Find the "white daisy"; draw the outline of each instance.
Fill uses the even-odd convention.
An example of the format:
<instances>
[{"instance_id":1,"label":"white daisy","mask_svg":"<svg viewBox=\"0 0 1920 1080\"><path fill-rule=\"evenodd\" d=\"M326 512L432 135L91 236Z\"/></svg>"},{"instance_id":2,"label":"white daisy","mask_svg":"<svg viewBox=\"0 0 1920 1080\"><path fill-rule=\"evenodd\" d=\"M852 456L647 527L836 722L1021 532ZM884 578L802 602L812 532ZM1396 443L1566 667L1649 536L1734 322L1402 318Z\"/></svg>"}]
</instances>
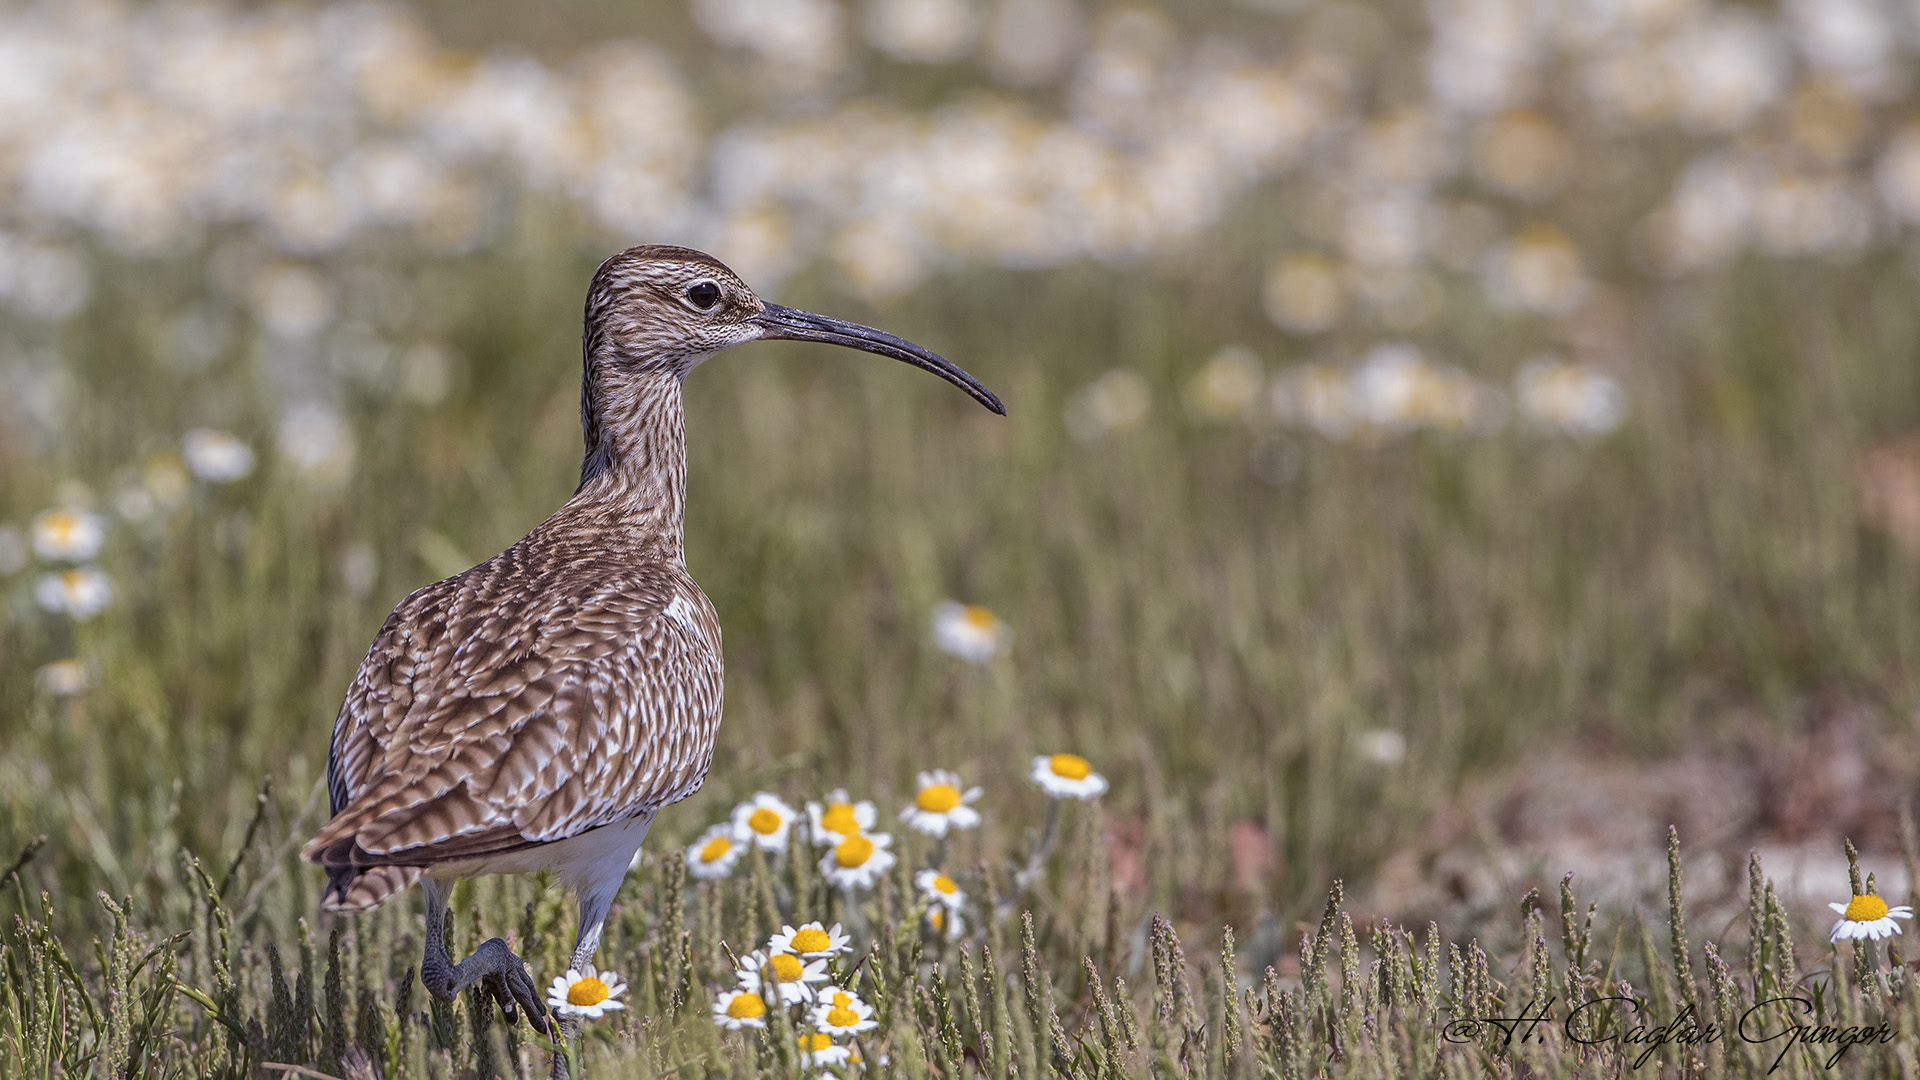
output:
<instances>
[{"instance_id":1,"label":"white daisy","mask_svg":"<svg viewBox=\"0 0 1920 1080\"><path fill-rule=\"evenodd\" d=\"M786 925L781 932L770 937L767 948L768 953L790 953L807 958L828 958L847 950L850 935L842 933L842 925L836 922L829 931L819 920L804 925L797 929Z\"/></svg>"},{"instance_id":2,"label":"white daisy","mask_svg":"<svg viewBox=\"0 0 1920 1080\"><path fill-rule=\"evenodd\" d=\"M86 688L89 681L88 671L81 660L70 658L43 665L36 673L36 682L44 691L57 696L67 696L79 693Z\"/></svg>"},{"instance_id":3,"label":"white daisy","mask_svg":"<svg viewBox=\"0 0 1920 1080\"><path fill-rule=\"evenodd\" d=\"M852 1055L851 1047L833 1043L832 1036L823 1032L802 1033L798 1038L801 1066L808 1068L824 1068L847 1064Z\"/></svg>"},{"instance_id":4,"label":"white daisy","mask_svg":"<svg viewBox=\"0 0 1920 1080\"><path fill-rule=\"evenodd\" d=\"M89 567L79 567L41 576L35 584L35 598L42 608L55 613L63 613L77 620L86 620L102 612L113 598L112 581L99 570Z\"/></svg>"},{"instance_id":5,"label":"white daisy","mask_svg":"<svg viewBox=\"0 0 1920 1080\"><path fill-rule=\"evenodd\" d=\"M836 789L827 796L825 803L807 802L807 808L810 820L810 835L814 843L821 846L836 846L847 838L871 830L877 822L877 810L871 801L852 801L845 789Z\"/></svg>"},{"instance_id":6,"label":"white daisy","mask_svg":"<svg viewBox=\"0 0 1920 1080\"><path fill-rule=\"evenodd\" d=\"M936 604L932 617L932 632L935 645L948 654L975 664L985 663L999 652L1006 636L1004 624L994 613L983 607L947 600Z\"/></svg>"},{"instance_id":7,"label":"white daisy","mask_svg":"<svg viewBox=\"0 0 1920 1080\"><path fill-rule=\"evenodd\" d=\"M918 872L915 876L915 885L926 898L950 909L957 910L965 904L966 895L953 879L937 869L927 869Z\"/></svg>"},{"instance_id":8,"label":"white daisy","mask_svg":"<svg viewBox=\"0 0 1920 1080\"><path fill-rule=\"evenodd\" d=\"M732 822L736 835L762 849L777 852L785 852L791 827L797 815L797 811L774 794L764 791L755 794L752 799L737 806L732 813Z\"/></svg>"},{"instance_id":9,"label":"white daisy","mask_svg":"<svg viewBox=\"0 0 1920 1080\"><path fill-rule=\"evenodd\" d=\"M765 986L771 984L782 1004L806 1004L814 999L814 984L826 982L826 959L806 961L790 953L769 953L765 951L755 951L744 958L736 972L742 988L766 994Z\"/></svg>"},{"instance_id":10,"label":"white daisy","mask_svg":"<svg viewBox=\"0 0 1920 1080\"><path fill-rule=\"evenodd\" d=\"M241 479L251 474L255 464L255 455L247 443L228 433L207 429L195 429L182 436L181 455L193 476L214 483L227 483Z\"/></svg>"},{"instance_id":11,"label":"white daisy","mask_svg":"<svg viewBox=\"0 0 1920 1080\"><path fill-rule=\"evenodd\" d=\"M628 988L617 974L596 972L590 965L585 972L569 969L564 976L556 977L549 987L547 1003L556 1014L597 1019L607 1012L622 1010L626 1006L619 998Z\"/></svg>"},{"instance_id":12,"label":"white daisy","mask_svg":"<svg viewBox=\"0 0 1920 1080\"><path fill-rule=\"evenodd\" d=\"M968 829L981 823L981 815L970 806L983 794L980 787L962 788L961 777L943 769L918 774L918 788L914 804L902 810L900 817L908 826L928 835L944 837L949 829Z\"/></svg>"},{"instance_id":13,"label":"white daisy","mask_svg":"<svg viewBox=\"0 0 1920 1080\"><path fill-rule=\"evenodd\" d=\"M767 1025L766 1016L768 1010L766 1002L755 990L737 989L718 995L713 1006L713 1013L716 1024L729 1030L748 1028L764 1029Z\"/></svg>"},{"instance_id":14,"label":"white daisy","mask_svg":"<svg viewBox=\"0 0 1920 1080\"><path fill-rule=\"evenodd\" d=\"M1094 771L1086 759L1076 755L1065 753L1034 757L1030 779L1052 798L1092 799L1104 793L1108 786L1106 779Z\"/></svg>"},{"instance_id":15,"label":"white daisy","mask_svg":"<svg viewBox=\"0 0 1920 1080\"><path fill-rule=\"evenodd\" d=\"M106 533L105 521L101 516L85 510L62 508L43 512L32 519L30 528L33 550L40 557L51 561L84 562L96 556L104 544Z\"/></svg>"},{"instance_id":16,"label":"white daisy","mask_svg":"<svg viewBox=\"0 0 1920 1080\"><path fill-rule=\"evenodd\" d=\"M928 927L936 933L941 934L949 940L958 940L965 935L965 925L963 916L957 908L949 908L936 903L928 909L924 917Z\"/></svg>"},{"instance_id":17,"label":"white daisy","mask_svg":"<svg viewBox=\"0 0 1920 1080\"><path fill-rule=\"evenodd\" d=\"M697 878L710 879L727 877L747 848L747 844L738 834L731 822L722 822L711 827L693 844L686 849L685 856L688 871Z\"/></svg>"},{"instance_id":18,"label":"white daisy","mask_svg":"<svg viewBox=\"0 0 1920 1080\"><path fill-rule=\"evenodd\" d=\"M874 1009L851 992L835 986L826 986L819 989L817 1000L809 1019L817 1029L833 1036L855 1035L877 1027L877 1020L873 1019Z\"/></svg>"},{"instance_id":19,"label":"white daisy","mask_svg":"<svg viewBox=\"0 0 1920 1080\"><path fill-rule=\"evenodd\" d=\"M822 858L819 868L830 884L837 888L872 888L879 877L895 864L897 858L889 851L891 836L885 833L871 833L850 837L836 845Z\"/></svg>"},{"instance_id":20,"label":"white daisy","mask_svg":"<svg viewBox=\"0 0 1920 1080\"><path fill-rule=\"evenodd\" d=\"M1890 908L1881 897L1873 895L1856 895L1846 904L1833 903L1828 906L1841 916L1830 933L1830 942L1851 939L1879 940L1902 932L1895 919L1912 919L1913 913L1911 906L1902 905Z\"/></svg>"}]
</instances>

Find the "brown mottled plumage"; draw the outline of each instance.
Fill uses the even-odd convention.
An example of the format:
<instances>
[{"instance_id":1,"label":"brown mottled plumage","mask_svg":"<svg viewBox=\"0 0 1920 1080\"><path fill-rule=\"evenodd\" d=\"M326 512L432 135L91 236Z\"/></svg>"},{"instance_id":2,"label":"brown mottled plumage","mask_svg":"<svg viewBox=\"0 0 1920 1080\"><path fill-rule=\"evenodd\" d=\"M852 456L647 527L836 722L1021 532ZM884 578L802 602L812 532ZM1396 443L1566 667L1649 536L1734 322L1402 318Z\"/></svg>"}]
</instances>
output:
<instances>
[{"instance_id":1,"label":"brown mottled plumage","mask_svg":"<svg viewBox=\"0 0 1920 1080\"><path fill-rule=\"evenodd\" d=\"M590 287L584 320L582 406L585 451L579 488L565 506L506 551L463 573L417 590L391 613L351 684L335 725L328 774L333 816L303 852L329 872L323 905L335 911L366 911L425 876L429 942L421 979L439 997L479 980L513 1019L515 1001L537 1020L542 1009L523 968L498 939L458 966L445 956L438 926L451 880L476 874L552 870L582 895L576 967L590 961L610 901L657 810L696 791L710 766L722 703L721 635L714 609L685 569L682 534L686 474L682 378L721 349L763 338L827 341L893 357L942 375L999 413L1000 402L964 372L924 349L879 331L762 302L723 264L691 249L644 245L602 263Z\"/></svg>"}]
</instances>

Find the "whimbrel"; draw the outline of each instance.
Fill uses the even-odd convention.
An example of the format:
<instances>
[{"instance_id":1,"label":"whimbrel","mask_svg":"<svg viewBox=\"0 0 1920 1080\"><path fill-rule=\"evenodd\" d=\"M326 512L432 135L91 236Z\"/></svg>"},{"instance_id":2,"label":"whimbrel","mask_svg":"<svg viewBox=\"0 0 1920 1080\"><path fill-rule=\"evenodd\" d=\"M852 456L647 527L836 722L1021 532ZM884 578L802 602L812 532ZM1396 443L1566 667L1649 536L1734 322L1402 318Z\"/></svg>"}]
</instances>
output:
<instances>
[{"instance_id":1,"label":"whimbrel","mask_svg":"<svg viewBox=\"0 0 1920 1080\"><path fill-rule=\"evenodd\" d=\"M340 912L369 911L419 879L425 895L427 945L419 976L428 992L446 1001L476 982L512 1024L522 1007L535 1029L548 1030L543 1005L524 964L497 937L457 964L446 951L442 927L450 890L458 879L486 874L549 871L579 894L579 926L572 966L582 970L593 958L612 899L659 809L697 791L710 767L722 705L721 634L714 609L685 568L683 537L686 466L682 379L720 350L764 338L827 342L893 358L937 374L1004 416L1000 400L961 368L916 344L869 327L763 302L726 266L704 253L678 247L641 245L607 259L593 277L585 307L581 406L585 451L578 490L562 508L513 546L476 567L413 592L388 617L348 690L333 731L328 770L332 817L303 851L329 874L322 906Z\"/></svg>"}]
</instances>

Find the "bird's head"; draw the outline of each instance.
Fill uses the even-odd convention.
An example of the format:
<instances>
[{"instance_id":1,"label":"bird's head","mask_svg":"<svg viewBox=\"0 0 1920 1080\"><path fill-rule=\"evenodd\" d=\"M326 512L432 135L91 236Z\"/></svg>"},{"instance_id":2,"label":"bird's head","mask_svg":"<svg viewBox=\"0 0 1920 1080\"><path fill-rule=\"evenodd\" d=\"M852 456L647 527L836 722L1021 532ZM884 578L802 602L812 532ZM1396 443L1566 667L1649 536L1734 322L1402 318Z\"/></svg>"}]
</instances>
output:
<instances>
[{"instance_id":1,"label":"bird's head","mask_svg":"<svg viewBox=\"0 0 1920 1080\"><path fill-rule=\"evenodd\" d=\"M715 258L691 249L649 244L628 249L604 261L589 288L584 329L588 380L663 371L682 376L721 350L752 341L779 339L824 342L889 357L927 370L958 386L995 413L1006 414L1001 401L968 373L937 354L914 343L873 328L762 301L737 275Z\"/></svg>"}]
</instances>

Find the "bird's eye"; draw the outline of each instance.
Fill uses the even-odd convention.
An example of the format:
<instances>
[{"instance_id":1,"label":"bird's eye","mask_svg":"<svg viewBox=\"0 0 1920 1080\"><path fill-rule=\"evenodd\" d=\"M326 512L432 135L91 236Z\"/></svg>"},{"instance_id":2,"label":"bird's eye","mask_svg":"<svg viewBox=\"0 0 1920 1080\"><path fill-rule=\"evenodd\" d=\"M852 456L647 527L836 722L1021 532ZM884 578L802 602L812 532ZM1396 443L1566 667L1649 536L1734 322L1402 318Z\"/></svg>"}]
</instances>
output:
<instances>
[{"instance_id":1,"label":"bird's eye","mask_svg":"<svg viewBox=\"0 0 1920 1080\"><path fill-rule=\"evenodd\" d=\"M701 281L690 286L685 294L689 302L696 308L702 311L711 310L719 301L721 292L717 284L711 281Z\"/></svg>"}]
</instances>

